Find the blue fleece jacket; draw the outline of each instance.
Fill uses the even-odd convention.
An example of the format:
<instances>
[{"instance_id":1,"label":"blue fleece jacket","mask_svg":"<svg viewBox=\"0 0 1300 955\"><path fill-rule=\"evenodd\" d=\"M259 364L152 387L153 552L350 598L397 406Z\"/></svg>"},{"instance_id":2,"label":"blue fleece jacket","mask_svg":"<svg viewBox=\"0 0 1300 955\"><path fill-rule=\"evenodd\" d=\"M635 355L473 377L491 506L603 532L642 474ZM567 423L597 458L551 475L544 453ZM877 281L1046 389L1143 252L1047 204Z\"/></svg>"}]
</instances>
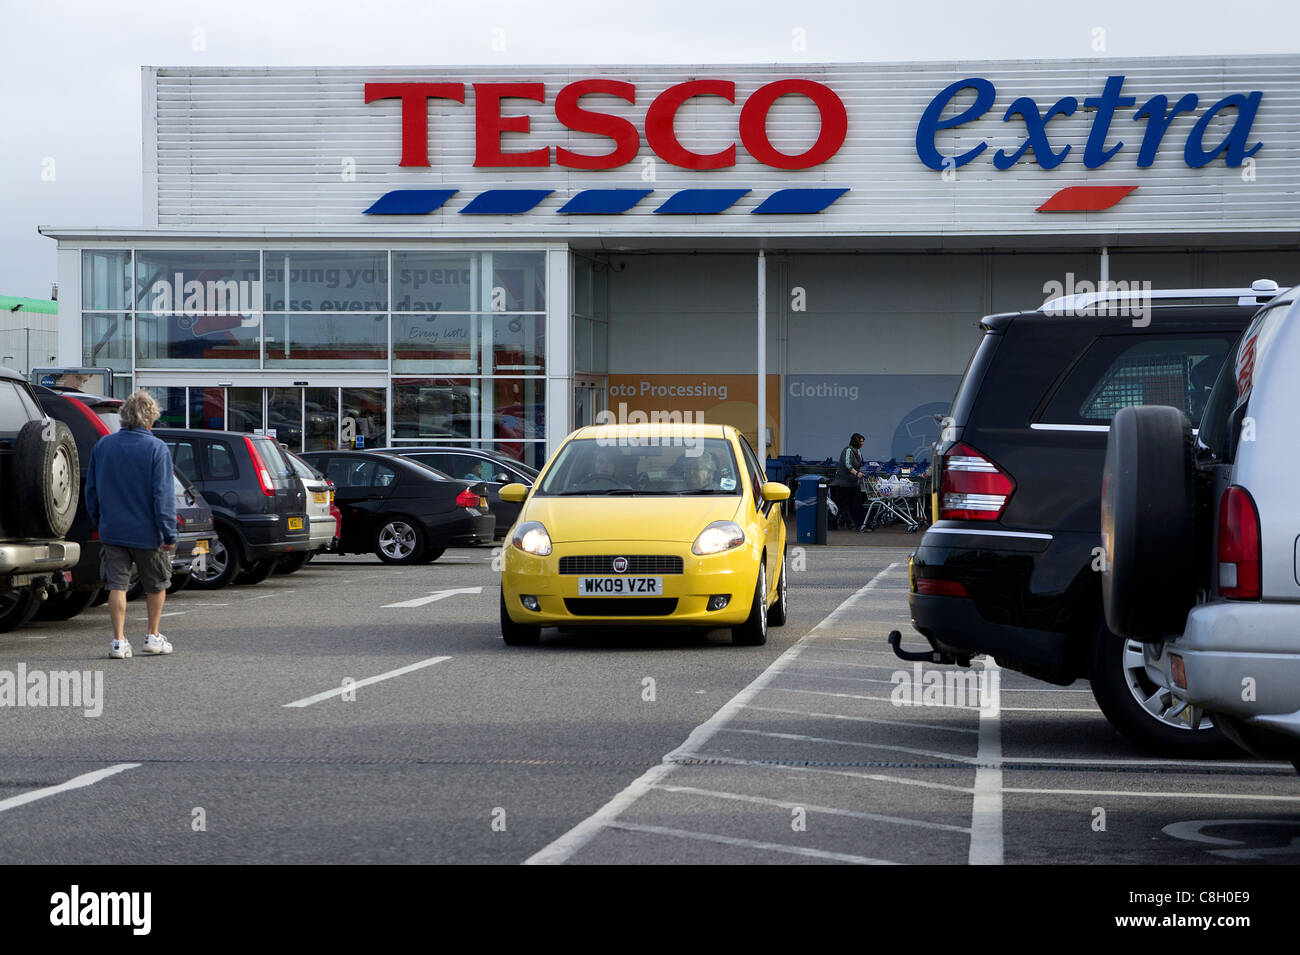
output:
<instances>
[{"instance_id":1,"label":"blue fleece jacket","mask_svg":"<svg viewBox=\"0 0 1300 955\"><path fill-rule=\"evenodd\" d=\"M172 457L165 444L146 429L124 429L100 439L93 448L86 477L85 498L89 517L98 528L101 541L123 547L149 549L177 542L177 531Z\"/></svg>"}]
</instances>

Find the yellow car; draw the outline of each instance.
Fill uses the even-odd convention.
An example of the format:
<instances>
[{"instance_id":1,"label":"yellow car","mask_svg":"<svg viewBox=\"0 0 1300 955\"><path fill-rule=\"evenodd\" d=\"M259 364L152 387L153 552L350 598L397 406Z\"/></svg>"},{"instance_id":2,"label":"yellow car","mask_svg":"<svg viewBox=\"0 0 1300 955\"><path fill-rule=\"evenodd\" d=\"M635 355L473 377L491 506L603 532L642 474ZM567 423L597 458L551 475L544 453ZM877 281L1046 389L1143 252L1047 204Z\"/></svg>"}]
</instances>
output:
<instances>
[{"instance_id":1,"label":"yellow car","mask_svg":"<svg viewBox=\"0 0 1300 955\"><path fill-rule=\"evenodd\" d=\"M650 625L731 628L734 644L765 644L768 625L784 625L787 612L785 553L786 533L779 503L790 496L786 485L765 481L763 466L740 433L731 426L700 425L611 425L582 428L569 436L543 469L531 490L518 483L500 488L502 500L524 503L504 548L500 614L503 637L509 645L536 644L542 627Z\"/></svg>"}]
</instances>

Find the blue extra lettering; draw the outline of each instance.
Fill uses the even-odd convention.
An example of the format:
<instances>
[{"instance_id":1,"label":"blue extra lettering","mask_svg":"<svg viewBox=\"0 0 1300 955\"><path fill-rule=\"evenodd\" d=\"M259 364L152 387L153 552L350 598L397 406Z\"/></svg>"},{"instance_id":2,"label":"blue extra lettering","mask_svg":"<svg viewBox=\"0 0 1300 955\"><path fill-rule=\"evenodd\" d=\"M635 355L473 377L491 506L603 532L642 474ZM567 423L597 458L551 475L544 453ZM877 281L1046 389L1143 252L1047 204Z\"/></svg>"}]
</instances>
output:
<instances>
[{"instance_id":1,"label":"blue extra lettering","mask_svg":"<svg viewBox=\"0 0 1300 955\"><path fill-rule=\"evenodd\" d=\"M962 154L954 157L946 157L939 153L935 146L935 136L939 131L952 128L974 120L988 111L996 98L996 89L991 81L979 77L971 77L952 84L939 93L928 105L919 122L916 137L916 148L918 156L926 166L937 171L945 169L945 159L949 159L949 168L959 167L978 157L988 146L982 140L977 146ZM956 115L943 120L939 117L955 95L966 89L973 89L976 93L975 103Z\"/></svg>"}]
</instances>

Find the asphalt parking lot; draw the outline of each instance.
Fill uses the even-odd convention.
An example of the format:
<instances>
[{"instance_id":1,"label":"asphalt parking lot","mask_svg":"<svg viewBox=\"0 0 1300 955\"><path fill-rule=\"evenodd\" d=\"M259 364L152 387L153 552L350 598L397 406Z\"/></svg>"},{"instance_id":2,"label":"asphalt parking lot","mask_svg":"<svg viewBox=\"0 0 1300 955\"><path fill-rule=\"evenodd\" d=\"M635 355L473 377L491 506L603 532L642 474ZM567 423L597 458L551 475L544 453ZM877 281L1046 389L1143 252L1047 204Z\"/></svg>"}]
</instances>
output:
<instances>
[{"instance_id":1,"label":"asphalt parking lot","mask_svg":"<svg viewBox=\"0 0 1300 955\"><path fill-rule=\"evenodd\" d=\"M506 648L497 629L497 579L490 549L453 550L432 566L388 567L371 558L319 558L297 574L215 592L186 591L168 600L163 629L177 649L172 656L109 661L107 609L0 635L0 672L101 671L100 715L72 706L5 706L0 713L0 858L11 863L397 862L1076 863L1225 864L1294 863L1300 855L1300 780L1289 765L1243 759L1195 763L1150 758L1109 728L1085 686L1053 688L990 666L927 696L925 672L895 658L883 641L890 630L907 628L907 546L809 548L791 568L791 621L760 648L733 648L727 634L647 631L546 634L536 648ZM143 603L128 610L128 633L143 632Z\"/></svg>"}]
</instances>

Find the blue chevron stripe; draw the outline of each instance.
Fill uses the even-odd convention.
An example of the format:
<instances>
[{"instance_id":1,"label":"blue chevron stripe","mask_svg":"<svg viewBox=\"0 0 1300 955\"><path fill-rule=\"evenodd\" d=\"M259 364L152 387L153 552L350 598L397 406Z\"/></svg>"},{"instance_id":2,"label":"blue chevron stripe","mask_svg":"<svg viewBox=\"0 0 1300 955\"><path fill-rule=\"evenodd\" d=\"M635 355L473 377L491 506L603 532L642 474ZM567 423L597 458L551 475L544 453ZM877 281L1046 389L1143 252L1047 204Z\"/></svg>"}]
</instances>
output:
<instances>
[{"instance_id":1,"label":"blue chevron stripe","mask_svg":"<svg viewBox=\"0 0 1300 955\"><path fill-rule=\"evenodd\" d=\"M509 215L525 213L531 210L555 190L515 189L493 189L481 193L460 210L460 214L481 215Z\"/></svg>"},{"instance_id":2,"label":"blue chevron stripe","mask_svg":"<svg viewBox=\"0 0 1300 955\"><path fill-rule=\"evenodd\" d=\"M747 188L737 189L687 189L676 192L655 210L654 214L689 215L702 215L722 213L751 190Z\"/></svg>"},{"instance_id":3,"label":"blue chevron stripe","mask_svg":"<svg viewBox=\"0 0 1300 955\"><path fill-rule=\"evenodd\" d=\"M599 214L610 215L623 213L631 209L652 192L652 189L637 189L615 188L613 189L590 189L577 193L557 212L561 214Z\"/></svg>"},{"instance_id":4,"label":"blue chevron stripe","mask_svg":"<svg viewBox=\"0 0 1300 955\"><path fill-rule=\"evenodd\" d=\"M380 197L368 208L364 210L364 214L401 215L430 214L447 202L459 190L453 189L425 190L411 189L389 191Z\"/></svg>"},{"instance_id":5,"label":"blue chevron stripe","mask_svg":"<svg viewBox=\"0 0 1300 955\"><path fill-rule=\"evenodd\" d=\"M846 188L789 188L776 191L752 210L750 214L814 214L824 210L850 190Z\"/></svg>"}]
</instances>

